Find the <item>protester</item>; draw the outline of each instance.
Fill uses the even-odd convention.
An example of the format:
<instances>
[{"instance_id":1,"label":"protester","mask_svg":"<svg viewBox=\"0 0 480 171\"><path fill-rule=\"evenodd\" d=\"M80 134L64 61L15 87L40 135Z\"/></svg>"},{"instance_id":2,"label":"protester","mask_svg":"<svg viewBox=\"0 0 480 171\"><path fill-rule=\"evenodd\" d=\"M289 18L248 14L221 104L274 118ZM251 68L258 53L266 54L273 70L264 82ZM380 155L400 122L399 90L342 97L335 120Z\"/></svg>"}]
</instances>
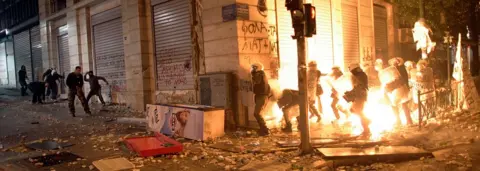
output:
<instances>
[{"instance_id":1,"label":"protester","mask_svg":"<svg viewBox=\"0 0 480 171\"><path fill-rule=\"evenodd\" d=\"M42 80L48 84L47 79L48 76L51 75L53 68L50 68L48 69L43 73ZM46 96L50 96L51 91L49 87L47 85L46 90L47 88L46 92Z\"/></svg>"},{"instance_id":2,"label":"protester","mask_svg":"<svg viewBox=\"0 0 480 171\"><path fill-rule=\"evenodd\" d=\"M38 102L39 104L43 104L42 98L43 99L44 99L45 93L45 82L36 81L28 84L28 88L33 94L32 100L32 104L36 104Z\"/></svg>"},{"instance_id":3,"label":"protester","mask_svg":"<svg viewBox=\"0 0 480 171\"><path fill-rule=\"evenodd\" d=\"M317 90L319 85L319 79L321 75L321 73L318 69L317 67L317 63L314 61L312 61L308 63L307 77L307 94L308 100L309 110L312 115L310 115L310 118L314 117L312 116L317 116L317 122L321 122L321 116L319 112L315 106L315 101L317 100L317 96L318 92Z\"/></svg>"},{"instance_id":4,"label":"protester","mask_svg":"<svg viewBox=\"0 0 480 171\"><path fill-rule=\"evenodd\" d=\"M23 64L18 72L19 82L21 86L21 96L28 96L27 89L27 80L28 80L26 68Z\"/></svg>"},{"instance_id":5,"label":"protester","mask_svg":"<svg viewBox=\"0 0 480 171\"><path fill-rule=\"evenodd\" d=\"M352 76L353 89L350 91L345 92L344 96L343 98L348 102L352 102L352 105L350 111L355 114L359 115L363 129L363 131L362 135L367 136L371 135L370 128L369 129L370 120L365 116L364 109L365 104L367 100L368 92L368 77L362 70L358 64L351 64L349 67L351 74L352 72L353 78Z\"/></svg>"},{"instance_id":6,"label":"protester","mask_svg":"<svg viewBox=\"0 0 480 171\"><path fill-rule=\"evenodd\" d=\"M56 70L52 69L50 73L51 74L46 77L46 82L48 87L47 91L48 91L51 92L51 98L52 100L56 100L58 95L58 85L56 81L64 78L64 77L58 74ZM49 93L47 92L47 96Z\"/></svg>"},{"instance_id":7,"label":"protester","mask_svg":"<svg viewBox=\"0 0 480 171\"><path fill-rule=\"evenodd\" d=\"M81 68L82 67L78 66L75 69L75 71L71 73L67 76L66 83L69 89L68 96L68 104L70 112L70 113L73 117L77 116L75 114L75 108L74 104L75 100L75 96L77 96L81 103L84 109L85 113L91 115L91 113L83 91L83 82L84 84L83 78L81 72Z\"/></svg>"},{"instance_id":8,"label":"protester","mask_svg":"<svg viewBox=\"0 0 480 171\"><path fill-rule=\"evenodd\" d=\"M267 103L270 93L270 86L267 79L264 71L263 70L263 65L258 63L256 63L251 65L251 71L253 86L253 92L255 96L254 98L255 100L255 104L254 115L257 121L260 128L259 133L260 136L265 136L269 135L269 130L264 119L261 115L262 110L264 109Z\"/></svg>"},{"instance_id":9,"label":"protester","mask_svg":"<svg viewBox=\"0 0 480 171\"><path fill-rule=\"evenodd\" d=\"M89 82L90 86L90 91L86 98L87 104L93 95L97 95L99 99L103 106L105 106L106 105L103 98L101 91L101 85L99 84L99 80L100 80L104 81L107 85L109 84L105 78L103 77L97 76L93 74L93 71L88 71L84 76L84 80ZM88 74L88 79L87 77Z\"/></svg>"}]
</instances>

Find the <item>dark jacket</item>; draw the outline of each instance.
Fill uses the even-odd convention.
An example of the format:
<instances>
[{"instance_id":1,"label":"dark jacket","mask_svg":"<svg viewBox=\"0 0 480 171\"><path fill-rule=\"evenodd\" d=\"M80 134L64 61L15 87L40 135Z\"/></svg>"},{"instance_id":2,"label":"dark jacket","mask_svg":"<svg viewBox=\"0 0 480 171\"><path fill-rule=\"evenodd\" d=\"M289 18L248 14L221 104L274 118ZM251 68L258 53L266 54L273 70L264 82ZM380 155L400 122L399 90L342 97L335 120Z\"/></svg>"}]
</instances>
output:
<instances>
[{"instance_id":1,"label":"dark jacket","mask_svg":"<svg viewBox=\"0 0 480 171\"><path fill-rule=\"evenodd\" d=\"M35 81L36 82L32 82L28 84L28 89L35 94L37 94L42 95L40 94L45 94L45 82L41 82Z\"/></svg>"},{"instance_id":2,"label":"dark jacket","mask_svg":"<svg viewBox=\"0 0 480 171\"><path fill-rule=\"evenodd\" d=\"M403 84L407 86L409 85L408 78L409 78L408 73L405 66L403 65L399 66L396 67L400 74L400 77L402 78L400 78Z\"/></svg>"},{"instance_id":3,"label":"dark jacket","mask_svg":"<svg viewBox=\"0 0 480 171\"><path fill-rule=\"evenodd\" d=\"M74 72L73 72L69 74L66 79L66 83L69 88L75 90L77 86L78 87L83 87L83 84L84 82L81 74L77 74Z\"/></svg>"},{"instance_id":4,"label":"dark jacket","mask_svg":"<svg viewBox=\"0 0 480 171\"><path fill-rule=\"evenodd\" d=\"M88 82L89 82L90 88L91 89L97 90L101 88L101 85L99 84L99 80L101 80L105 82L106 84L107 82L107 80L103 77L93 75L89 75L89 78L87 78L87 74L84 75L84 80Z\"/></svg>"},{"instance_id":5,"label":"dark jacket","mask_svg":"<svg viewBox=\"0 0 480 171\"><path fill-rule=\"evenodd\" d=\"M364 72L360 69L358 68L351 71L352 74L357 80L359 84L359 88L364 88L362 89L368 90L368 77L365 72Z\"/></svg>"},{"instance_id":6,"label":"dark jacket","mask_svg":"<svg viewBox=\"0 0 480 171\"><path fill-rule=\"evenodd\" d=\"M56 80L63 79L63 76L62 76L57 73L53 74L53 75L51 74L46 76L46 83L51 84L56 84Z\"/></svg>"},{"instance_id":7,"label":"dark jacket","mask_svg":"<svg viewBox=\"0 0 480 171\"><path fill-rule=\"evenodd\" d=\"M264 72L265 71L259 70L261 71L252 72L253 90L254 94L257 95L269 95L270 93L270 87L268 83L268 81Z\"/></svg>"},{"instance_id":8,"label":"dark jacket","mask_svg":"<svg viewBox=\"0 0 480 171\"><path fill-rule=\"evenodd\" d=\"M299 96L299 92L296 90L288 89L284 89L282 93L282 96L278 99L277 104L281 109L289 105L296 105L298 104L300 99Z\"/></svg>"},{"instance_id":9,"label":"dark jacket","mask_svg":"<svg viewBox=\"0 0 480 171\"><path fill-rule=\"evenodd\" d=\"M43 78L44 81L45 79L46 78L51 75L52 69L49 69L44 73L42 78Z\"/></svg>"},{"instance_id":10,"label":"dark jacket","mask_svg":"<svg viewBox=\"0 0 480 171\"><path fill-rule=\"evenodd\" d=\"M364 102L367 100L368 90L368 77L365 72L358 68L351 70L351 72L352 74L356 80L357 81L358 81L351 91L345 92L344 99L348 102Z\"/></svg>"},{"instance_id":11,"label":"dark jacket","mask_svg":"<svg viewBox=\"0 0 480 171\"><path fill-rule=\"evenodd\" d=\"M404 65L400 65L402 66L397 66L395 67L398 71L400 75L400 78L393 81L394 82L389 83L385 86L385 90L388 92L392 92L394 90L403 86L405 86L409 87L408 73Z\"/></svg>"},{"instance_id":12,"label":"dark jacket","mask_svg":"<svg viewBox=\"0 0 480 171\"><path fill-rule=\"evenodd\" d=\"M26 82L27 77L28 79L27 74L25 70L21 70L18 72L19 82Z\"/></svg>"}]
</instances>

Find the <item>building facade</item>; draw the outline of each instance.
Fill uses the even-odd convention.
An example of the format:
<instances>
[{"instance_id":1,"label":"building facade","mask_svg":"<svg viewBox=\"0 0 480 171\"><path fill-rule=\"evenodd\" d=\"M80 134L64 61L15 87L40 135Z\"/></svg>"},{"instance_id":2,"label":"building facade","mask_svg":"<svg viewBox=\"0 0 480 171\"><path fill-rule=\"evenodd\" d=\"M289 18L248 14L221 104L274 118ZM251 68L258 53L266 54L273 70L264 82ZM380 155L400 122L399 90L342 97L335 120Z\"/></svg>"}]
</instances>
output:
<instances>
[{"instance_id":1,"label":"building facade","mask_svg":"<svg viewBox=\"0 0 480 171\"><path fill-rule=\"evenodd\" d=\"M251 125L254 104L250 84L249 70L252 63L259 62L264 65L270 79L278 79L283 70L296 72L297 64L296 42L291 38L293 31L289 12L285 9L285 0L99 0L65 0L65 8L57 10L56 5L63 3L49 0L39 0L40 31L42 68L55 67L65 75L73 71L75 66L82 66L85 72L91 70L96 74L107 78L111 84L106 95L114 103L126 104L137 110L144 110L146 103L161 103L200 104L204 90L201 86L200 76L216 73L231 73L232 82L221 84L214 80L207 83L230 87L227 99L232 101L227 114L237 125L246 126ZM334 64L346 69L350 63L371 64L377 55L386 59L395 55L396 29L392 5L381 0L309 0L317 8L317 34L308 40L308 59L317 61L321 70L327 73ZM207 90L214 94L220 89ZM297 88L293 83L290 88ZM295 77L291 82L297 82Z\"/></svg>"},{"instance_id":2,"label":"building facade","mask_svg":"<svg viewBox=\"0 0 480 171\"><path fill-rule=\"evenodd\" d=\"M41 72L42 68L41 62L42 58L41 49L39 24L38 7L38 2L34 0L27 0L17 1L7 0L0 3L0 87L7 87L12 88L19 87L18 80L18 71L23 64L27 70L27 76L30 81L34 81L38 80L38 72Z\"/></svg>"}]
</instances>

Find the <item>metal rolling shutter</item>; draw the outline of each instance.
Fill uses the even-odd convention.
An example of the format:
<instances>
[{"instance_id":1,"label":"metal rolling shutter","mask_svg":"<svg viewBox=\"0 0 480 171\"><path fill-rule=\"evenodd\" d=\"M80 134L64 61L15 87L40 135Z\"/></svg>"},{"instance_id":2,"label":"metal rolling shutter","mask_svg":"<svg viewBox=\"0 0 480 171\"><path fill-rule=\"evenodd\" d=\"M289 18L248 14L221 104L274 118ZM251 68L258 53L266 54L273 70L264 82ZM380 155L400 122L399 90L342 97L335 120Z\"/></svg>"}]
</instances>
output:
<instances>
[{"instance_id":1,"label":"metal rolling shutter","mask_svg":"<svg viewBox=\"0 0 480 171\"><path fill-rule=\"evenodd\" d=\"M380 53L378 50L381 49L381 55L382 57L383 55L383 60L387 60L388 58L388 46L387 17L387 12L385 8L386 7L374 5L374 21L375 39L376 53ZM379 54L376 55L379 56Z\"/></svg>"},{"instance_id":2,"label":"metal rolling shutter","mask_svg":"<svg viewBox=\"0 0 480 171\"><path fill-rule=\"evenodd\" d=\"M39 77L41 79L42 74L43 76L42 57L42 53L40 35L40 31L38 26L36 26L30 29L31 46L31 49L33 65L33 71L34 78L31 79L33 80L38 81Z\"/></svg>"},{"instance_id":3,"label":"metal rolling shutter","mask_svg":"<svg viewBox=\"0 0 480 171\"><path fill-rule=\"evenodd\" d=\"M66 77L70 72L72 72L70 64L69 50L68 41L68 34L66 34L58 36L58 49L59 69L58 73ZM65 94L66 92L65 86L65 82L61 80L61 84L60 89L61 94Z\"/></svg>"},{"instance_id":4,"label":"metal rolling shutter","mask_svg":"<svg viewBox=\"0 0 480 171\"><path fill-rule=\"evenodd\" d=\"M13 36L14 40L14 45L15 63L15 67L17 71L18 72L23 64L26 68L27 72L27 76L30 82L31 81L33 77L32 72L32 63L30 47L30 37L29 30L26 30ZM18 73L17 72L17 77L18 77Z\"/></svg>"},{"instance_id":5,"label":"metal rolling shutter","mask_svg":"<svg viewBox=\"0 0 480 171\"><path fill-rule=\"evenodd\" d=\"M353 63L358 63L360 62L359 51L359 39L358 20L358 16L357 7L355 6L342 3L342 20L343 30L344 52L344 56L345 66L347 69L349 65Z\"/></svg>"},{"instance_id":6,"label":"metal rolling shutter","mask_svg":"<svg viewBox=\"0 0 480 171\"><path fill-rule=\"evenodd\" d=\"M297 57L297 45L295 40L293 40L291 36L294 35L294 30L292 26L291 16L290 13L285 6L285 0L277 0L277 24L279 49L280 65L283 70L289 70L289 72L293 72L297 73L297 64L298 66ZM298 85L297 81L295 81L290 84L293 87L287 87L293 89L298 89ZM298 80L297 79L297 74L290 74L292 80Z\"/></svg>"},{"instance_id":7,"label":"metal rolling shutter","mask_svg":"<svg viewBox=\"0 0 480 171\"><path fill-rule=\"evenodd\" d=\"M5 43L0 43L0 86L3 86L8 85L8 78L7 67L7 63L5 47Z\"/></svg>"},{"instance_id":8,"label":"metal rolling shutter","mask_svg":"<svg viewBox=\"0 0 480 171\"><path fill-rule=\"evenodd\" d=\"M309 50L309 53L314 53L308 55L320 55L316 58L320 58L318 65L320 69L324 72L329 72L334 63L333 50L333 43L332 39L333 39L332 27L331 4L331 0L315 0L316 13L317 21L316 19L317 30L317 34L314 38L315 42L315 46L313 50ZM309 49L313 47L309 45Z\"/></svg>"},{"instance_id":9,"label":"metal rolling shutter","mask_svg":"<svg viewBox=\"0 0 480 171\"><path fill-rule=\"evenodd\" d=\"M194 89L194 81L192 63L192 50L189 2L188 0L172 0L154 6L154 27L156 61L157 79L157 87L159 90L190 89Z\"/></svg>"},{"instance_id":10,"label":"metal rolling shutter","mask_svg":"<svg viewBox=\"0 0 480 171\"><path fill-rule=\"evenodd\" d=\"M17 72L15 66L15 62L13 46L13 42L5 42L6 50L7 65L8 79L8 87L16 87L16 80L17 80L16 76Z\"/></svg>"},{"instance_id":11,"label":"metal rolling shutter","mask_svg":"<svg viewBox=\"0 0 480 171\"><path fill-rule=\"evenodd\" d=\"M96 23L93 27L94 45L95 63L96 71L96 75L104 77L111 83L112 89L114 91L126 91L125 61L124 53L123 38L123 32L121 16L121 12L120 8L116 8L99 14L92 16L92 23Z\"/></svg>"}]
</instances>

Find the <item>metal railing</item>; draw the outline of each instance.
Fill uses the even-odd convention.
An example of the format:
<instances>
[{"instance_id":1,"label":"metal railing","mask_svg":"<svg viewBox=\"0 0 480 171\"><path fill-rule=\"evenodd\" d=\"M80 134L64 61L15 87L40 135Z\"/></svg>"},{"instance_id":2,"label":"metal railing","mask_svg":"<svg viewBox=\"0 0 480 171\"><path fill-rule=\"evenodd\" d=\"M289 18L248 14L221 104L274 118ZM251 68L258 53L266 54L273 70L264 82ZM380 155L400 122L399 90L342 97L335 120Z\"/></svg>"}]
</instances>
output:
<instances>
[{"instance_id":1,"label":"metal railing","mask_svg":"<svg viewBox=\"0 0 480 171\"><path fill-rule=\"evenodd\" d=\"M421 128L425 118L425 121L431 118L436 116L437 114L447 112L452 109L458 106L460 97L458 91L458 86L461 82L455 81L457 82L452 82L451 86L443 86L434 88L430 90L425 91L417 90L417 94L418 104L417 102L418 108L418 116L419 128Z\"/></svg>"}]
</instances>

